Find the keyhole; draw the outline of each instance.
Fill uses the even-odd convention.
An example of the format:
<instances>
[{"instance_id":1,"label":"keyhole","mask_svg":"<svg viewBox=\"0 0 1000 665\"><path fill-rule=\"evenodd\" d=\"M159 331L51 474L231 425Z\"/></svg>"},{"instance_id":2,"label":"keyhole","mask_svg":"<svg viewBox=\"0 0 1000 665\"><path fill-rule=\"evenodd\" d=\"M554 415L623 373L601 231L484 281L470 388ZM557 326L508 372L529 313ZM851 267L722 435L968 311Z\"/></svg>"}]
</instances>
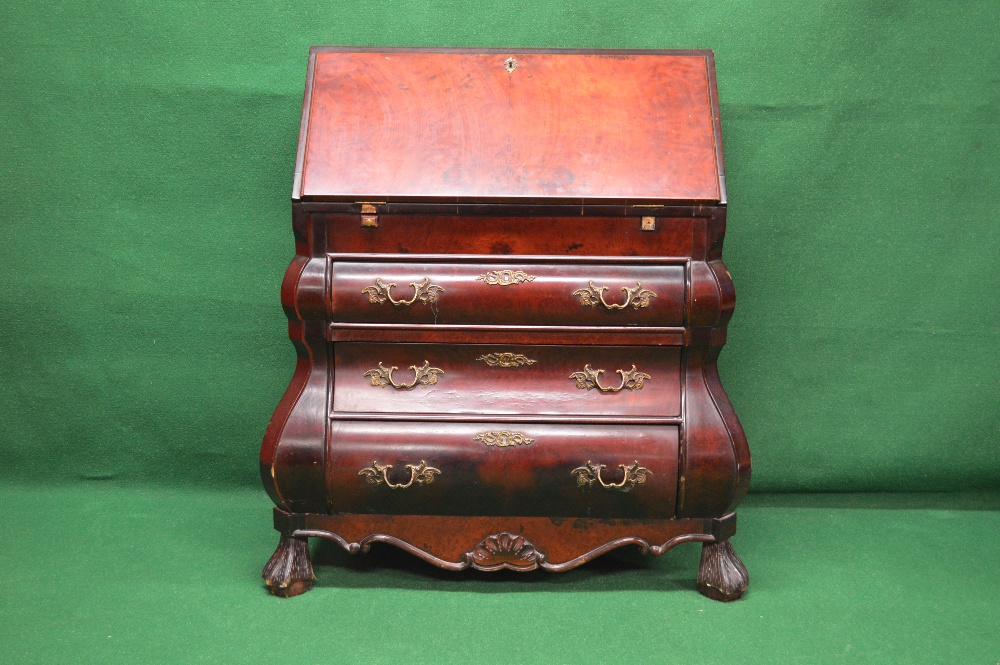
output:
<instances>
[{"instance_id":1,"label":"keyhole","mask_svg":"<svg viewBox=\"0 0 1000 665\"><path fill-rule=\"evenodd\" d=\"M508 59L504 61L504 67L508 73L512 73L516 69L518 65L517 61L513 57L509 57Z\"/></svg>"}]
</instances>

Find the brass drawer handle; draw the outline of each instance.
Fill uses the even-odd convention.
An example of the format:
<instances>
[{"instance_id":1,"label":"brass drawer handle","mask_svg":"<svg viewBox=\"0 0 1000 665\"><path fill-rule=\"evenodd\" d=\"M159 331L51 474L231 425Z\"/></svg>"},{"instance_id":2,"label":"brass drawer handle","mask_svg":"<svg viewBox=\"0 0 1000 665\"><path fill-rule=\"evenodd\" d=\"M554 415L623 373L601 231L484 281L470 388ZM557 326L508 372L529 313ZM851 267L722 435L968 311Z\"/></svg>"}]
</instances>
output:
<instances>
[{"instance_id":1,"label":"brass drawer handle","mask_svg":"<svg viewBox=\"0 0 1000 665\"><path fill-rule=\"evenodd\" d=\"M414 370L415 376L413 382L400 384L395 382L392 377L392 372L399 368L395 366L386 368L380 361L377 368L366 371L363 375L370 378L370 382L373 387L382 387L391 386L396 389L411 389L418 385L435 385L438 381L438 376L444 374L443 370L429 366L428 360L421 366L412 365L408 368Z\"/></svg>"},{"instance_id":2,"label":"brass drawer handle","mask_svg":"<svg viewBox=\"0 0 1000 665\"><path fill-rule=\"evenodd\" d=\"M595 307L598 303L610 310L621 310L631 305L634 310L650 306L650 299L658 296L650 290L642 288L641 282L637 282L635 287L621 287L621 291L625 292L626 298L623 304L607 303L603 294L610 288L605 286L596 287L591 280L587 288L574 291L573 295L579 297L581 305Z\"/></svg>"},{"instance_id":3,"label":"brass drawer handle","mask_svg":"<svg viewBox=\"0 0 1000 665\"><path fill-rule=\"evenodd\" d=\"M375 284L362 289L362 293L367 295L371 304L381 304L387 301L396 306L409 306L418 301L423 304L433 304L438 302L439 295L445 291L443 287L429 283L430 279L425 277L422 283L411 282L410 286L414 288L414 296L408 300L395 300L391 295L391 289L397 285L393 281L387 285L383 284L381 278L376 278Z\"/></svg>"},{"instance_id":4,"label":"brass drawer handle","mask_svg":"<svg viewBox=\"0 0 1000 665\"><path fill-rule=\"evenodd\" d=\"M574 372L568 378L576 380L576 388L590 390L595 388L603 392L617 393L624 389L631 390L643 390L645 379L651 379L650 375L637 370L634 364L630 370L616 370L622 377L621 384L618 388L601 386L599 380L600 374L605 373L603 369L595 370L587 363L582 371Z\"/></svg>"},{"instance_id":5,"label":"brass drawer handle","mask_svg":"<svg viewBox=\"0 0 1000 665\"><path fill-rule=\"evenodd\" d=\"M419 465L408 464L404 467L410 471L410 478L408 482L394 484L388 478L388 471L392 469L393 465L380 465L377 461L373 461L372 466L359 471L358 475L364 475L368 484L379 485L384 484L391 489L405 489L411 487L415 482L419 485L428 485L433 482L435 474L442 474L439 469L427 465L426 461L421 460Z\"/></svg>"},{"instance_id":6,"label":"brass drawer handle","mask_svg":"<svg viewBox=\"0 0 1000 665\"><path fill-rule=\"evenodd\" d=\"M589 459L586 464L573 470L572 473L577 475L578 486L590 486L597 482L605 489L629 492L637 485L645 484L648 475L653 473L635 461L630 465L621 464L617 466L625 473L620 483L606 483L601 476L601 471L607 467L602 464L594 465Z\"/></svg>"}]
</instances>

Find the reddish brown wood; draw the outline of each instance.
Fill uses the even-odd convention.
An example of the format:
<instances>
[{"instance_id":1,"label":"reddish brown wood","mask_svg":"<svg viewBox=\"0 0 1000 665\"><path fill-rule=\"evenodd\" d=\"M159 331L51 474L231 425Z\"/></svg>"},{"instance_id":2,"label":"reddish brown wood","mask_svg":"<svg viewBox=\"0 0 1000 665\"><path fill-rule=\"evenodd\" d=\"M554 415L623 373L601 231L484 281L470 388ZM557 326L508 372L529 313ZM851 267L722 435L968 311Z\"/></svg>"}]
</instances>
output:
<instances>
[{"instance_id":1,"label":"reddish brown wood","mask_svg":"<svg viewBox=\"0 0 1000 665\"><path fill-rule=\"evenodd\" d=\"M301 513L291 514L276 509L274 515L275 528L284 535L299 537L322 537L338 543L350 553L367 552L372 543L383 542L400 547L441 568L452 570L490 566L495 562L475 558L475 553L501 534L520 536L534 549L536 566L554 572L569 570L613 549L629 545L639 546L643 552L658 556L682 542L726 542L736 531L736 514L706 519L608 519L517 516L503 517L465 517L409 515L330 515ZM529 566L516 566L517 570L529 570Z\"/></svg>"},{"instance_id":2,"label":"reddish brown wood","mask_svg":"<svg viewBox=\"0 0 1000 665\"><path fill-rule=\"evenodd\" d=\"M466 414L557 415L680 416L680 349L676 347L594 346L584 347L558 346L394 344L344 343L335 346L336 387L333 411L364 412ZM418 385L410 389L395 389L391 386L375 387L366 373L382 364L386 367L399 367L392 373L396 383L408 383L414 379L413 365L420 366L425 362L442 371L433 385ZM573 375L587 366L605 370L599 377L600 386L607 388L619 387L624 379L617 370L630 371L632 367L649 375L639 389L623 389L618 392L603 392L596 388L580 389ZM498 356L511 353L511 359Z\"/></svg>"},{"instance_id":3,"label":"reddish brown wood","mask_svg":"<svg viewBox=\"0 0 1000 665\"><path fill-rule=\"evenodd\" d=\"M267 430L261 452L261 479L278 508L275 525L284 536L264 575L276 595L302 593L312 581L305 538L324 537L361 552L372 542L391 543L446 569L565 570L628 543L658 555L681 541L706 542L698 588L708 596L730 601L743 593L747 576L729 541L735 530L734 510L747 491L751 466L746 437L720 383L716 363L736 301L731 278L721 259L727 213L713 64L710 52L517 52L518 69L496 73L509 54L500 50L314 49L306 95L292 217L297 249L282 286L282 300L299 363ZM602 387L618 387L631 366L648 377L616 393L585 389L598 368ZM637 281L648 292L646 306L617 308ZM524 357L520 365L489 364L488 354ZM588 304L589 283L606 288L604 303ZM588 378L577 388L576 371Z\"/></svg>"},{"instance_id":4,"label":"reddish brown wood","mask_svg":"<svg viewBox=\"0 0 1000 665\"><path fill-rule=\"evenodd\" d=\"M540 53L518 50L507 52L382 52L313 52L300 197L354 200L553 200L721 201L714 102L709 77L711 53ZM517 64L512 72L504 65L512 58Z\"/></svg>"},{"instance_id":5,"label":"reddish brown wood","mask_svg":"<svg viewBox=\"0 0 1000 665\"><path fill-rule=\"evenodd\" d=\"M698 591L708 597L725 603L741 598L745 592L749 582L749 575L744 565L735 552L730 541L726 539L718 542L706 542L703 547L697 583Z\"/></svg>"},{"instance_id":6,"label":"reddish brown wood","mask_svg":"<svg viewBox=\"0 0 1000 665\"><path fill-rule=\"evenodd\" d=\"M722 209L718 203L693 204L683 202L657 203L626 202L616 203L584 201L569 203L554 203L544 200L533 202L477 202L375 201L365 201L303 200L293 194L293 199L299 202L301 211L312 213L341 214L360 214L362 206L373 205L378 215L408 215L474 217L486 215L510 218L592 217L625 217L638 219L644 216L685 219L695 217L714 218Z\"/></svg>"},{"instance_id":7,"label":"reddish brown wood","mask_svg":"<svg viewBox=\"0 0 1000 665\"><path fill-rule=\"evenodd\" d=\"M565 326L427 326L411 325L331 323L329 331L329 340L336 342L350 342L359 341L409 343L430 342L454 344L473 344L477 343L535 345L546 344L607 345L681 346L690 338L698 337L696 329L677 327L668 328L636 327L631 328L610 326L602 328Z\"/></svg>"},{"instance_id":8,"label":"reddish brown wood","mask_svg":"<svg viewBox=\"0 0 1000 665\"><path fill-rule=\"evenodd\" d=\"M304 537L297 537L282 533L278 546L263 570L262 575L271 593L281 597L291 597L303 594L310 589L315 578L308 549L308 539Z\"/></svg>"},{"instance_id":9,"label":"reddish brown wood","mask_svg":"<svg viewBox=\"0 0 1000 665\"><path fill-rule=\"evenodd\" d=\"M528 223L524 216L508 217L491 217L490 224L483 224L482 216L380 214L378 228L360 226L357 215L327 215L322 218L333 231L328 238L328 250L334 254L467 254L501 256L516 255L525 256L540 255L574 257L617 256L687 257L691 255L693 238L692 220L683 218L659 218L653 231L641 231L641 217L582 217L578 209L574 216L533 216ZM648 208L643 214L652 215L658 211ZM377 205L376 211L388 206Z\"/></svg>"},{"instance_id":10,"label":"reddish brown wood","mask_svg":"<svg viewBox=\"0 0 1000 665\"><path fill-rule=\"evenodd\" d=\"M678 431L676 426L460 423L450 422L394 422L334 421L331 428L327 477L328 512L445 515L515 515L573 517L672 518L676 496ZM607 484L623 482L625 475L618 465L637 463L650 471L644 482L621 490L581 485L573 471L589 462L606 465L601 477ZM394 467L386 473L392 484L407 484L413 473L405 468L423 462L441 471L426 485L416 484L404 489L390 489L385 483L373 484L360 472L376 463ZM490 432L508 432L506 446L488 445ZM513 444L511 439L518 434L525 443Z\"/></svg>"},{"instance_id":11,"label":"reddish brown wood","mask_svg":"<svg viewBox=\"0 0 1000 665\"><path fill-rule=\"evenodd\" d=\"M448 263L369 263L336 261L332 263L331 318L339 322L462 325L660 326L665 327L684 325L684 265L546 265L519 263L452 264ZM378 303L365 291L382 284L395 301L413 300L418 286L427 282L438 289L431 302L418 301L411 305L394 305L388 300ZM591 306L581 305L581 293L592 289L599 289L607 305L619 307L630 302L640 306L626 305L624 309L609 309L602 303ZM511 271L525 282L502 285L490 284L487 279L498 279L498 271ZM637 298L630 298L624 288L639 288L650 294L644 306Z\"/></svg>"}]
</instances>

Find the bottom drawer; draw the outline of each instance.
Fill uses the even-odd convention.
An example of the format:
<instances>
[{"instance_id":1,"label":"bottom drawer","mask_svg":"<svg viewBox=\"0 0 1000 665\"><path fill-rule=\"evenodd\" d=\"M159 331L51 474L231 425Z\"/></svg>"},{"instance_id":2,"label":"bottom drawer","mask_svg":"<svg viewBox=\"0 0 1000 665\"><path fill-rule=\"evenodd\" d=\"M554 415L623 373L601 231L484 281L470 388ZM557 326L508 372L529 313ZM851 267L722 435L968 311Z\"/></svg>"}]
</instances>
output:
<instances>
[{"instance_id":1,"label":"bottom drawer","mask_svg":"<svg viewBox=\"0 0 1000 665\"><path fill-rule=\"evenodd\" d=\"M678 428L673 425L589 425L334 421L331 425L326 474L329 512L350 513L629 518L674 518L678 471Z\"/></svg>"}]
</instances>

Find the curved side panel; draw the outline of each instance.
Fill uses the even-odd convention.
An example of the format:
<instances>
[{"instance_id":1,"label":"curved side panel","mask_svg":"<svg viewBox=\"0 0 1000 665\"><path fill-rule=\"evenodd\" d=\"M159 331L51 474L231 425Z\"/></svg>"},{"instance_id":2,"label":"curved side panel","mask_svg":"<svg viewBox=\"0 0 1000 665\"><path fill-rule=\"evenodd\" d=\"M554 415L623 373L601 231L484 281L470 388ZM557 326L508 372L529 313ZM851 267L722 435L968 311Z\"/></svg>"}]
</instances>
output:
<instances>
[{"instance_id":1,"label":"curved side panel","mask_svg":"<svg viewBox=\"0 0 1000 665\"><path fill-rule=\"evenodd\" d=\"M717 350L711 362L705 365L705 382L722 417L729 432L737 465L737 481L734 495L726 512L733 511L746 495L749 486L751 474L751 456L746 436L733 407L723 387L715 360L721 350L721 345ZM725 326L731 319L735 309L736 295L732 278L723 261L718 259L708 262L718 283L721 296L720 316L718 325Z\"/></svg>"},{"instance_id":2,"label":"curved side panel","mask_svg":"<svg viewBox=\"0 0 1000 665\"><path fill-rule=\"evenodd\" d=\"M693 327L708 327L720 325L721 312L725 309L726 304L723 299L723 292L710 265L702 261L695 261L690 264L689 305L689 325Z\"/></svg>"},{"instance_id":3,"label":"curved side panel","mask_svg":"<svg viewBox=\"0 0 1000 665\"><path fill-rule=\"evenodd\" d=\"M732 317L735 308L736 298L735 290L732 278L728 270L723 261L719 260L712 260L707 265L711 270L720 294L719 305L719 314L716 325L723 326L727 325Z\"/></svg>"},{"instance_id":4,"label":"curved side panel","mask_svg":"<svg viewBox=\"0 0 1000 665\"><path fill-rule=\"evenodd\" d=\"M283 423L268 432L272 439L273 450L269 466L262 448L261 469L266 488L270 477L274 493L288 510L299 512L325 510L325 445L327 433L325 412L329 393L329 363L324 341L316 339L316 333L322 334L323 328L321 324L289 322L290 333L299 356L296 373L286 395L295 393ZM282 417L282 404L275 416L275 421ZM296 378L304 377L302 383L296 386ZM268 447L269 441L266 435L264 447Z\"/></svg>"},{"instance_id":5,"label":"curved side panel","mask_svg":"<svg viewBox=\"0 0 1000 665\"><path fill-rule=\"evenodd\" d=\"M260 455L260 471L264 488L277 506L293 511L325 511L324 467L325 463L326 421L325 413L329 394L329 353L326 345L323 304L326 285L326 259L307 257L308 247L312 244L303 234L308 232L299 215L294 222L297 255L290 264L282 284L282 305L289 319L289 335L298 356L295 372L265 432Z\"/></svg>"},{"instance_id":6,"label":"curved side panel","mask_svg":"<svg viewBox=\"0 0 1000 665\"><path fill-rule=\"evenodd\" d=\"M292 411L308 382L312 366L308 351L303 345L295 344L298 357L293 376L266 428L260 452L260 470L262 483L266 491L276 506L289 509L288 503L282 498L275 482L274 460L282 431Z\"/></svg>"},{"instance_id":7,"label":"curved side panel","mask_svg":"<svg viewBox=\"0 0 1000 665\"><path fill-rule=\"evenodd\" d=\"M733 494L724 513L732 512L742 501L748 490L751 477L751 457L748 442L744 431L723 387L714 358L711 363L705 366L705 381L728 432L733 449L737 470L736 481Z\"/></svg>"},{"instance_id":8,"label":"curved side panel","mask_svg":"<svg viewBox=\"0 0 1000 665\"><path fill-rule=\"evenodd\" d=\"M711 338L685 349L683 362L685 387L684 432L682 446L682 482L677 515L685 517L709 517L722 515L732 511L745 495L749 484L751 465L749 449L744 431L720 381L716 362L725 339L725 327L732 315L735 305L735 293L732 280L723 262L717 257L709 262L692 262L691 267L690 310L693 325L714 327ZM721 250L721 236L715 242Z\"/></svg>"},{"instance_id":9,"label":"curved side panel","mask_svg":"<svg viewBox=\"0 0 1000 665\"><path fill-rule=\"evenodd\" d=\"M746 437L719 379L716 363L721 347L702 348L696 347L686 350L685 377L687 391L684 438L683 488L678 513L682 517L712 517L727 514L741 501L748 487L751 467L749 450Z\"/></svg>"}]
</instances>

